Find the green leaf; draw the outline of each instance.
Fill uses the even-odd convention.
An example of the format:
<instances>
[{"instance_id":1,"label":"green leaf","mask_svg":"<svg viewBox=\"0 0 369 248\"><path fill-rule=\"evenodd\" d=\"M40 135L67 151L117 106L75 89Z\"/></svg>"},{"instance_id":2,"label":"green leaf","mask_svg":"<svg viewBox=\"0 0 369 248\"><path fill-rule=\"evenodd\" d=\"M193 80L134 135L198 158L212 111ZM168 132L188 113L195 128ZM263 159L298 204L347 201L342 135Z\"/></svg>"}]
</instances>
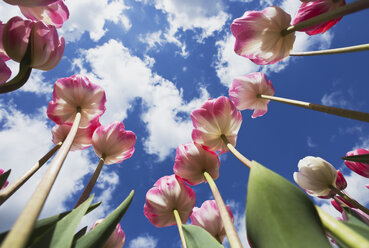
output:
<instances>
[{"instance_id":1,"label":"green leaf","mask_svg":"<svg viewBox=\"0 0 369 248\"><path fill-rule=\"evenodd\" d=\"M271 247L275 248L282 247L316 248L321 247L330 247L330 245L318 215L312 202L306 194L290 182L277 174L254 161L252 163L248 186L246 213L246 222L248 239L252 247Z\"/></svg>"},{"instance_id":2,"label":"green leaf","mask_svg":"<svg viewBox=\"0 0 369 248\"><path fill-rule=\"evenodd\" d=\"M84 227L77 232L74 236L73 240L73 244L75 244L76 241L84 235L85 235L85 234L87 230L87 226ZM73 245L72 246L73 248Z\"/></svg>"},{"instance_id":3,"label":"green leaf","mask_svg":"<svg viewBox=\"0 0 369 248\"><path fill-rule=\"evenodd\" d=\"M77 240L75 247L79 248L102 247L116 227L116 226L124 215L132 201L134 193L133 189L128 197L102 222L84 236Z\"/></svg>"},{"instance_id":4,"label":"green leaf","mask_svg":"<svg viewBox=\"0 0 369 248\"><path fill-rule=\"evenodd\" d=\"M85 214L93 198L93 195L88 198L88 199L75 209L74 209L60 220L56 224L56 225L44 232L42 236L35 242L30 247L42 247L65 248L69 248L72 243L74 238L74 234L82 218Z\"/></svg>"},{"instance_id":5,"label":"green leaf","mask_svg":"<svg viewBox=\"0 0 369 248\"><path fill-rule=\"evenodd\" d=\"M369 154L363 154L361 155L357 155L342 157L343 160L347 160L357 162L368 163L369 165Z\"/></svg>"},{"instance_id":6,"label":"green leaf","mask_svg":"<svg viewBox=\"0 0 369 248\"><path fill-rule=\"evenodd\" d=\"M187 247L190 248L199 248L206 247L217 248L217 247L221 248L223 247L214 237L201 227L193 225L182 225L184 235Z\"/></svg>"},{"instance_id":7,"label":"green leaf","mask_svg":"<svg viewBox=\"0 0 369 248\"><path fill-rule=\"evenodd\" d=\"M6 181L10 174L11 170L10 168L9 170L0 175L0 189L3 187L6 182Z\"/></svg>"},{"instance_id":8,"label":"green leaf","mask_svg":"<svg viewBox=\"0 0 369 248\"><path fill-rule=\"evenodd\" d=\"M35 227L28 242L28 246L29 245L33 243L40 238L40 236L50 228L55 225L57 221L58 221L71 212L72 211L67 211L54 216L42 219L37 221L35 225ZM90 212L96 208L102 203L100 202L93 204L88 208L86 214ZM8 233L10 231L6 231L6 232L0 234L0 243L2 243L2 242Z\"/></svg>"}]
</instances>

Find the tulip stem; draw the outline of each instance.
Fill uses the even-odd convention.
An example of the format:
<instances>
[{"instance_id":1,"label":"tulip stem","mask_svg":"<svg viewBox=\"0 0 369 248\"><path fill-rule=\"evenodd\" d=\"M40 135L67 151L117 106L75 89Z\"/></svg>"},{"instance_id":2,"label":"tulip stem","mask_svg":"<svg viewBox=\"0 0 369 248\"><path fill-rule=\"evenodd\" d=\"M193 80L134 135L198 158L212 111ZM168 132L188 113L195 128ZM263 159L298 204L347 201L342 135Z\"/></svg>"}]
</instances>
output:
<instances>
[{"instance_id":1,"label":"tulip stem","mask_svg":"<svg viewBox=\"0 0 369 248\"><path fill-rule=\"evenodd\" d=\"M75 208L76 208L86 200L87 200L100 174L103 167L106 156L107 155L103 154L99 161L98 165L95 170L89 181L77 202L74 207Z\"/></svg>"},{"instance_id":2,"label":"tulip stem","mask_svg":"<svg viewBox=\"0 0 369 248\"><path fill-rule=\"evenodd\" d=\"M182 227L182 223L177 209L174 209L173 211L174 215L177 225L180 237L182 243L182 247L185 248L187 248L186 242L184 236L183 230Z\"/></svg>"},{"instance_id":3,"label":"tulip stem","mask_svg":"<svg viewBox=\"0 0 369 248\"><path fill-rule=\"evenodd\" d=\"M205 171L203 174L210 187L217 205L224 227L228 240L230 244L231 248L242 248L242 245L236 231L223 200L217 187L213 179L208 172Z\"/></svg>"},{"instance_id":4,"label":"tulip stem","mask_svg":"<svg viewBox=\"0 0 369 248\"><path fill-rule=\"evenodd\" d=\"M369 44L363 44L359 45L340 48L331 49L315 51L300 52L292 53L288 54L291 56L304 56L323 55L327 55L344 53L357 52L361 51L365 51L369 50Z\"/></svg>"},{"instance_id":5,"label":"tulip stem","mask_svg":"<svg viewBox=\"0 0 369 248\"><path fill-rule=\"evenodd\" d=\"M345 194L333 186L332 185L328 187L332 190L332 191L340 196L349 203L356 208L357 208L369 215L369 209L368 209L355 200L350 197L346 194Z\"/></svg>"},{"instance_id":6,"label":"tulip stem","mask_svg":"<svg viewBox=\"0 0 369 248\"><path fill-rule=\"evenodd\" d=\"M45 202L54 183L66 157L72 145L78 129L81 119L81 109L78 108L72 127L64 142L57 153L52 160L47 170L24 209L23 210L16 221L11 230L3 242L1 247L6 248L10 247L15 248L20 248L25 247L30 236L33 230L33 228Z\"/></svg>"},{"instance_id":7,"label":"tulip stem","mask_svg":"<svg viewBox=\"0 0 369 248\"><path fill-rule=\"evenodd\" d=\"M340 221L331 216L317 206L315 206L324 227L328 232L333 234L342 242L348 247L357 248L369 247L369 241L362 236L357 232L354 231L346 225Z\"/></svg>"},{"instance_id":8,"label":"tulip stem","mask_svg":"<svg viewBox=\"0 0 369 248\"><path fill-rule=\"evenodd\" d=\"M322 105L301 101L284 98L280 97L266 95L260 94L262 95L257 95L258 98L266 99L284 103L296 106L313 110L321 112L339 116L347 118L365 122L369 122L369 113L362 112L350 110L339 108Z\"/></svg>"},{"instance_id":9,"label":"tulip stem","mask_svg":"<svg viewBox=\"0 0 369 248\"><path fill-rule=\"evenodd\" d=\"M352 13L369 8L369 1L367 0L358 0L356 1L348 4L338 8L311 18L307 20L301 22L295 25L289 27L281 31L281 35L284 36L296 31L310 27L322 23L329 21L333 19L339 18Z\"/></svg>"},{"instance_id":10,"label":"tulip stem","mask_svg":"<svg viewBox=\"0 0 369 248\"><path fill-rule=\"evenodd\" d=\"M239 152L238 151L229 141L226 137L226 136L222 134L221 137L223 141L227 146L229 150L233 153L234 156L238 159L245 165L249 168L251 168L251 162Z\"/></svg>"},{"instance_id":11,"label":"tulip stem","mask_svg":"<svg viewBox=\"0 0 369 248\"><path fill-rule=\"evenodd\" d=\"M57 150L61 147L62 143L63 142L60 142L57 144L47 153L37 162L35 163L33 167L22 176L15 182L10 185L0 192L0 204L1 205L12 195L26 182L27 182L30 177L38 171L50 158L50 157L54 155Z\"/></svg>"}]
</instances>

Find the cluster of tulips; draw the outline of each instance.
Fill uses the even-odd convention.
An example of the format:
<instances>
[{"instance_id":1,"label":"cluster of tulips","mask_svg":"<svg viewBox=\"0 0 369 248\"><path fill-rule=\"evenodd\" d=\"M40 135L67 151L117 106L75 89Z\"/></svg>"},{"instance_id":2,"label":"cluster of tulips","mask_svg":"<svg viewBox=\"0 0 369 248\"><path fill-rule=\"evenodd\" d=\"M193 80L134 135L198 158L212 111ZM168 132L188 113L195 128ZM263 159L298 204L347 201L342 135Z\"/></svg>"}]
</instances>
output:
<instances>
[{"instance_id":1,"label":"cluster of tulips","mask_svg":"<svg viewBox=\"0 0 369 248\"><path fill-rule=\"evenodd\" d=\"M329 247L332 241L343 247L369 247L369 210L345 193L347 183L341 172L336 170L331 164L319 157L304 157L298 164L299 171L294 173L295 182L310 195L325 198L332 198L332 205L342 213L342 220L335 219L317 207L305 193L287 180L256 162L248 159L236 150L237 135L242 123L242 110L251 109L253 118L260 117L267 113L267 105L272 100L361 121L369 122L369 113L336 108L273 96L275 91L270 80L262 73L257 72L235 78L229 90L229 97L223 96L208 100L191 113L193 125L192 142L178 146L173 169L174 175L162 176L147 193L144 214L155 227L177 225L183 247L221 247L226 235L231 247L243 247L233 223L233 215L230 208L226 206L214 181L219 177L220 155L229 151L250 169L246 208L247 238L251 247ZM54 155L45 174L11 230L0 235L1 247L122 247L126 239L119 223L133 199L134 191L110 214L103 220L98 220L88 233L86 227L77 232L78 224L83 216L97 207L100 203L91 204L94 196L90 196L104 164L120 163L133 155L136 138L135 133L126 130L121 120L102 126L99 119L105 110L105 92L100 86L92 84L84 75L74 75L55 81L52 99L47 107L47 115L56 125L52 130L54 147L25 174L15 182L7 182L10 171L0 170L0 206L12 195ZM279 7L269 7L261 11L248 11L232 23L231 30L236 39L235 52L261 65L275 63L290 55L311 55L361 51L369 49L368 44L339 49L294 54L290 54L295 38L295 31L301 31L313 36L323 33L337 23L343 16L369 7L369 0L359 0L346 5L344 0L316 0L303 2L291 24L291 17ZM5 0L10 4L19 5L23 14L31 20L23 20L18 16L1 25L0 61L1 71L0 94L20 88L27 80L32 68L50 70L58 64L64 51L64 38L59 38L56 30L68 17L68 10L62 0L25 0L21 1ZM72 210L41 220L37 219L69 151L86 149L92 145L100 161ZM355 172L369 178L369 150L358 149L347 153L345 164ZM206 201L199 208L195 207L196 197L194 192L189 186L197 185L207 181L215 199ZM17 76L8 82L10 75L4 62L10 58L20 63L20 70ZM182 224L191 219L191 225Z\"/></svg>"}]
</instances>

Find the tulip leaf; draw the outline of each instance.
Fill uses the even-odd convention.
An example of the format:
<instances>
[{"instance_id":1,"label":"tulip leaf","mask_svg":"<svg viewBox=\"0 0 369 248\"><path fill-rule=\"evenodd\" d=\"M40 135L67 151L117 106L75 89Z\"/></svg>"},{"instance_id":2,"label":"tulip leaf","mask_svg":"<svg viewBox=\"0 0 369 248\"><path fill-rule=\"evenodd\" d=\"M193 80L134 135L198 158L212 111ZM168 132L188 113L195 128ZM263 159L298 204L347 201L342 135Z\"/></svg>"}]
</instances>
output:
<instances>
[{"instance_id":1,"label":"tulip leaf","mask_svg":"<svg viewBox=\"0 0 369 248\"><path fill-rule=\"evenodd\" d=\"M85 214L93 198L92 194L88 199L79 206L71 211L70 213L65 216L60 220L54 226L50 228L45 232L42 235L36 242L32 243L31 247L40 247L67 248L71 247L74 238L74 234L82 218Z\"/></svg>"},{"instance_id":2,"label":"tulip leaf","mask_svg":"<svg viewBox=\"0 0 369 248\"><path fill-rule=\"evenodd\" d=\"M9 170L0 175L0 189L5 185L6 181L10 174L11 170L10 168Z\"/></svg>"},{"instance_id":3,"label":"tulip leaf","mask_svg":"<svg viewBox=\"0 0 369 248\"><path fill-rule=\"evenodd\" d=\"M54 226L57 222L58 221L71 212L72 211L67 211L54 216L53 216L39 220L36 222L35 227L29 239L28 244L29 245L33 243L40 238L43 234L44 233ZM93 204L88 208L86 214L90 212L96 208L102 203L100 202ZM8 233L10 231L7 231L0 234L0 243L1 243Z\"/></svg>"},{"instance_id":4,"label":"tulip leaf","mask_svg":"<svg viewBox=\"0 0 369 248\"><path fill-rule=\"evenodd\" d=\"M74 236L73 240L73 244L75 244L76 241L84 235L85 235L85 234L87 230L87 226L84 227L77 232Z\"/></svg>"},{"instance_id":5,"label":"tulip leaf","mask_svg":"<svg viewBox=\"0 0 369 248\"><path fill-rule=\"evenodd\" d=\"M360 154L362 155L357 155L342 157L343 160L347 160L351 161L356 162L368 163L369 165L369 154Z\"/></svg>"},{"instance_id":6,"label":"tulip leaf","mask_svg":"<svg viewBox=\"0 0 369 248\"><path fill-rule=\"evenodd\" d=\"M252 163L248 186L246 212L246 222L248 239L252 247L264 247L268 248L289 247L309 248L314 247L331 247L318 215L312 202L308 196L300 189L284 178L254 161Z\"/></svg>"},{"instance_id":7,"label":"tulip leaf","mask_svg":"<svg viewBox=\"0 0 369 248\"><path fill-rule=\"evenodd\" d=\"M217 247L221 248L223 247L212 235L202 228L198 226L192 225L182 225L184 235L187 247L189 248L208 247L217 248Z\"/></svg>"},{"instance_id":8,"label":"tulip leaf","mask_svg":"<svg viewBox=\"0 0 369 248\"><path fill-rule=\"evenodd\" d=\"M85 235L76 241L75 248L102 247L116 227L119 222L124 215L133 199L134 191L132 190L128 197L108 216L98 225L93 229Z\"/></svg>"}]
</instances>

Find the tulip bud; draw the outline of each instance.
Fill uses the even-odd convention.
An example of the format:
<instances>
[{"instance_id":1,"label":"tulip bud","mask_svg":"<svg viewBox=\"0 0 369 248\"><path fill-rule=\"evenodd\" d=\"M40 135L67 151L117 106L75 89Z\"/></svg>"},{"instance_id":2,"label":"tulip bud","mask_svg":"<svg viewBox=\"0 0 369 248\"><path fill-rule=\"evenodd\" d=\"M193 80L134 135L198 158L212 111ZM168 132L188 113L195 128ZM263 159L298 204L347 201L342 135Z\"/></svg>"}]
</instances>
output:
<instances>
[{"instance_id":1,"label":"tulip bud","mask_svg":"<svg viewBox=\"0 0 369 248\"><path fill-rule=\"evenodd\" d=\"M118 223L115 229L106 242L102 248L122 248L125 242L125 234L121 227L122 226ZM100 219L95 222L95 224L91 227L90 231L103 221L103 219Z\"/></svg>"},{"instance_id":2,"label":"tulip bud","mask_svg":"<svg viewBox=\"0 0 369 248\"><path fill-rule=\"evenodd\" d=\"M345 160L344 162L347 167L351 169L351 170L364 177L365 177L369 178L369 164L367 163L357 162ZM360 149L360 148L353 151L348 152L346 155L346 156L350 156L368 154L369 152L369 150L365 149Z\"/></svg>"}]
</instances>

